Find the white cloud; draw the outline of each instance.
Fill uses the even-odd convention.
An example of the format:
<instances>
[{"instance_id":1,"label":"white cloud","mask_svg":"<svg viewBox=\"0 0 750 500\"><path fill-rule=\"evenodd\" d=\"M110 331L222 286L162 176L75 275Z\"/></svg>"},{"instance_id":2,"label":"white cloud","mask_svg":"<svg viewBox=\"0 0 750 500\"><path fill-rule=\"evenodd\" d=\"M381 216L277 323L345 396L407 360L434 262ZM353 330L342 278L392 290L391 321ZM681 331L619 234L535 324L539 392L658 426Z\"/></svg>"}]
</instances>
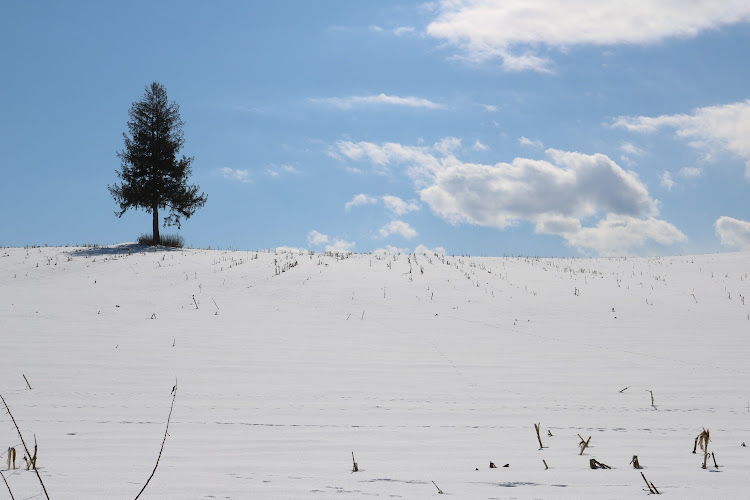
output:
<instances>
[{"instance_id":1,"label":"white cloud","mask_svg":"<svg viewBox=\"0 0 750 500\"><path fill-rule=\"evenodd\" d=\"M396 215L402 215L407 213L413 211L419 210L419 205L412 201L407 202L396 196L388 195L382 196L382 200L387 209Z\"/></svg>"},{"instance_id":2,"label":"white cloud","mask_svg":"<svg viewBox=\"0 0 750 500\"><path fill-rule=\"evenodd\" d=\"M328 236L319 232L315 230L313 230L308 233L307 238L307 243L312 246L319 246L325 244L329 242Z\"/></svg>"},{"instance_id":3,"label":"white cloud","mask_svg":"<svg viewBox=\"0 0 750 500\"><path fill-rule=\"evenodd\" d=\"M581 251L592 250L602 255L617 255L630 254L646 245L648 241L654 241L659 244L666 245L686 241L687 237L670 223L650 217L643 219L610 213L594 227L581 227L573 221L567 225L548 225L543 220L537 224L536 231L540 233L556 234L565 238L569 244Z\"/></svg>"},{"instance_id":4,"label":"white cloud","mask_svg":"<svg viewBox=\"0 0 750 500\"><path fill-rule=\"evenodd\" d=\"M386 143L379 145L369 142L361 142L355 143L348 141L338 141L336 145L336 150L330 155L339 159L344 158L355 161L369 161L375 174L388 175L391 171L391 165L395 163L406 163L410 165L408 174L415 178L421 175L419 171L439 168L439 161L432 153L432 148L423 146L405 146L398 143Z\"/></svg>"},{"instance_id":5,"label":"white cloud","mask_svg":"<svg viewBox=\"0 0 750 500\"><path fill-rule=\"evenodd\" d=\"M665 171L659 174L660 181L660 185L669 191L671 191L675 183L670 172L669 171Z\"/></svg>"},{"instance_id":6,"label":"white cloud","mask_svg":"<svg viewBox=\"0 0 750 500\"><path fill-rule=\"evenodd\" d=\"M482 143L477 139L472 147L473 150L478 151L488 151L490 148L486 145Z\"/></svg>"},{"instance_id":7,"label":"white cloud","mask_svg":"<svg viewBox=\"0 0 750 500\"><path fill-rule=\"evenodd\" d=\"M740 220L725 216L721 216L715 223L715 227L716 233L723 245L738 247L743 250L750 250L750 222Z\"/></svg>"},{"instance_id":8,"label":"white cloud","mask_svg":"<svg viewBox=\"0 0 750 500\"><path fill-rule=\"evenodd\" d=\"M332 244L326 246L326 252L338 252L340 253L344 252L351 252L357 243L344 240L335 237Z\"/></svg>"},{"instance_id":9,"label":"white cloud","mask_svg":"<svg viewBox=\"0 0 750 500\"><path fill-rule=\"evenodd\" d=\"M376 204L378 201L378 199L362 193L356 195L349 201L345 205L345 210L348 211L353 207L366 205L371 204Z\"/></svg>"},{"instance_id":10,"label":"white cloud","mask_svg":"<svg viewBox=\"0 0 750 500\"><path fill-rule=\"evenodd\" d=\"M552 64L550 59L540 53L553 49L564 51L573 46L645 45L658 43L670 38L691 38L705 31L750 20L750 6L747 2L734 0L693 1L655 0L634 0L627 2L616 0L569 0L565 2L546 0L442 0L436 19L426 28L427 34L457 46L461 51L463 57L475 63L499 58L506 70L550 72Z\"/></svg>"},{"instance_id":11,"label":"white cloud","mask_svg":"<svg viewBox=\"0 0 750 500\"><path fill-rule=\"evenodd\" d=\"M625 129L634 132L651 133L663 128L670 128L675 130L677 137L688 140L689 145L706 153L706 160L710 159L718 151L728 151L745 160L746 167L745 176L750 179L750 99L745 101L736 103L698 108L687 114L663 115L655 117L640 116L636 117L621 116L615 119L612 126Z\"/></svg>"},{"instance_id":12,"label":"white cloud","mask_svg":"<svg viewBox=\"0 0 750 500\"><path fill-rule=\"evenodd\" d=\"M403 36L412 34L415 32L415 28L410 26L401 26L403 27L398 27L393 30L393 33L397 36Z\"/></svg>"},{"instance_id":13,"label":"white cloud","mask_svg":"<svg viewBox=\"0 0 750 500\"><path fill-rule=\"evenodd\" d=\"M548 149L548 153L556 163L520 158L515 159L512 164L502 163L493 166L455 162L436 172L432 185L420 191L421 199L437 213L451 222L469 222L475 224L504 228L520 220L532 220L538 217L552 214L582 218L605 212L637 216L652 215L658 213L656 200L651 199L646 188L634 173L625 171L605 155L589 155Z\"/></svg>"},{"instance_id":14,"label":"white cloud","mask_svg":"<svg viewBox=\"0 0 750 500\"><path fill-rule=\"evenodd\" d=\"M496 112L500 109L495 105L481 104L480 105L485 111L490 112Z\"/></svg>"},{"instance_id":15,"label":"white cloud","mask_svg":"<svg viewBox=\"0 0 750 500\"><path fill-rule=\"evenodd\" d=\"M700 177L703 172L701 168L695 167L682 167L678 172L678 176L685 178L693 178Z\"/></svg>"},{"instance_id":16,"label":"white cloud","mask_svg":"<svg viewBox=\"0 0 750 500\"><path fill-rule=\"evenodd\" d=\"M379 231L381 237L387 237L393 234L397 234L401 236L406 239L410 239L414 237L419 233L415 230L407 223L400 220L395 220L382 227Z\"/></svg>"},{"instance_id":17,"label":"white cloud","mask_svg":"<svg viewBox=\"0 0 750 500\"><path fill-rule=\"evenodd\" d=\"M420 206L414 201L405 201L397 196L389 195L384 195L380 197L375 197L362 193L354 196L350 201L345 204L345 210L348 211L353 207L367 205L373 205L382 201L385 207L394 214L399 216L409 212L419 210Z\"/></svg>"},{"instance_id":18,"label":"white cloud","mask_svg":"<svg viewBox=\"0 0 750 500\"><path fill-rule=\"evenodd\" d=\"M437 142L433 145L433 149L440 153L446 155L451 154L455 151L460 148L462 143L461 139L454 137L446 137L441 140Z\"/></svg>"},{"instance_id":19,"label":"white cloud","mask_svg":"<svg viewBox=\"0 0 750 500\"><path fill-rule=\"evenodd\" d=\"M422 244L420 244L414 249L414 253L420 255L433 255L436 253L439 255L446 255L446 250L442 247L436 247L433 249L431 249Z\"/></svg>"},{"instance_id":20,"label":"white cloud","mask_svg":"<svg viewBox=\"0 0 750 500\"><path fill-rule=\"evenodd\" d=\"M523 136L518 139L519 144L522 146L526 146L538 148L540 149L543 148L543 144L541 141L537 140L533 140Z\"/></svg>"},{"instance_id":21,"label":"white cloud","mask_svg":"<svg viewBox=\"0 0 750 500\"><path fill-rule=\"evenodd\" d=\"M228 167L223 167L215 170L226 179L228 179L244 183L250 183L250 175L248 170L237 169L233 169Z\"/></svg>"},{"instance_id":22,"label":"white cloud","mask_svg":"<svg viewBox=\"0 0 750 500\"><path fill-rule=\"evenodd\" d=\"M312 102L329 104L343 110L349 110L353 108L371 105L389 105L418 108L435 109L445 109L445 106L427 99L413 96L405 97L394 96L381 93L376 95L341 97L319 98L310 99Z\"/></svg>"},{"instance_id":23,"label":"white cloud","mask_svg":"<svg viewBox=\"0 0 750 500\"><path fill-rule=\"evenodd\" d=\"M650 196L646 187L634 172L626 171L603 153L591 155L550 149L545 151L552 161L517 158L510 163L485 164L465 163L457 159L448 147L408 146L395 143L384 144L339 142L339 151L347 158L358 161L368 161L379 169L390 169L396 166L405 166L401 170L412 179L421 199L436 214L452 224L466 223L502 229L522 221L535 223L539 232L558 234L579 249L589 248L601 252L628 250L651 241L663 244L683 241L684 235L671 224L653 218L658 214L658 201ZM622 227L635 229L632 238L628 239L621 235ZM584 227L585 220L599 220L597 227Z\"/></svg>"}]
</instances>

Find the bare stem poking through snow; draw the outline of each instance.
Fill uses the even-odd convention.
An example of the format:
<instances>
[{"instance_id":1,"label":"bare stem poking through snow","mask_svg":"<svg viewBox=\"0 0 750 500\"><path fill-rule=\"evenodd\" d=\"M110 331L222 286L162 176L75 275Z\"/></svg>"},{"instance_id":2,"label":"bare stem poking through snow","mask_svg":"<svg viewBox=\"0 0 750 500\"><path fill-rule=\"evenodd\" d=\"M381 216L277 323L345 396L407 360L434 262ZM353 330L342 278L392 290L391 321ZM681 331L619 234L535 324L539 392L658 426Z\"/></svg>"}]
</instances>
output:
<instances>
[{"instance_id":1,"label":"bare stem poking through snow","mask_svg":"<svg viewBox=\"0 0 750 500\"><path fill-rule=\"evenodd\" d=\"M164 436L163 441L161 445L160 451L154 468L151 474L142 488L135 498L137 500L141 495L146 488L150 481L153 477L159 464L160 459L162 454L168 433L169 425L176 395L177 389L177 379L174 386L172 390L173 399L171 404L170 411L168 417Z\"/></svg>"},{"instance_id":2,"label":"bare stem poking through snow","mask_svg":"<svg viewBox=\"0 0 750 500\"><path fill-rule=\"evenodd\" d=\"M25 450L28 457L32 456L26 444L22 434L4 398L0 394L0 399L3 403L8 413L11 418L21 440ZM47 492L46 488L38 471L36 467L36 451L31 463L36 474L42 487L45 497L49 500L49 496Z\"/></svg>"}]
</instances>

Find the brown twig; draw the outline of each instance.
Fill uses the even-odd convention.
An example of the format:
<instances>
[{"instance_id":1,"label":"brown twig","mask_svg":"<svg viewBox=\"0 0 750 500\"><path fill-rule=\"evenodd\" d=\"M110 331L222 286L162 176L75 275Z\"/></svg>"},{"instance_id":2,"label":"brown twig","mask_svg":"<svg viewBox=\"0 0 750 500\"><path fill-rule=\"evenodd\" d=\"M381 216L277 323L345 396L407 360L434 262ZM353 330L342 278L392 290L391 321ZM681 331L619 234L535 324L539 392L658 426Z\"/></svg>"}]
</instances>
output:
<instances>
[{"instance_id":1,"label":"brown twig","mask_svg":"<svg viewBox=\"0 0 750 500\"><path fill-rule=\"evenodd\" d=\"M606 469L611 469L611 467L592 458L591 460L590 458L590 468L593 469L599 469L597 468Z\"/></svg>"},{"instance_id":2,"label":"brown twig","mask_svg":"<svg viewBox=\"0 0 750 500\"><path fill-rule=\"evenodd\" d=\"M540 424L534 424L534 425L536 432L537 437L540 445L540 449L542 449L544 448L540 435Z\"/></svg>"},{"instance_id":3,"label":"brown twig","mask_svg":"<svg viewBox=\"0 0 750 500\"><path fill-rule=\"evenodd\" d=\"M23 377L26 382L27 385L30 391L33 388L31 387L29 382L25 375L26 374L22 374Z\"/></svg>"},{"instance_id":4,"label":"brown twig","mask_svg":"<svg viewBox=\"0 0 750 500\"><path fill-rule=\"evenodd\" d=\"M27 446L20 430L4 398L0 394L0 399L3 403L16 428L17 431L26 452L27 456L32 457ZM38 471L34 460L33 468L39 480L46 498L49 500L49 496L47 492L46 488Z\"/></svg>"},{"instance_id":5,"label":"brown twig","mask_svg":"<svg viewBox=\"0 0 750 500\"><path fill-rule=\"evenodd\" d=\"M655 494L660 494L656 487L646 479L644 474L642 471L641 474L649 489L650 493Z\"/></svg>"},{"instance_id":6,"label":"brown twig","mask_svg":"<svg viewBox=\"0 0 750 500\"><path fill-rule=\"evenodd\" d=\"M177 380L172 390L173 399L171 405L164 436L154 469L144 485L138 494L134 499L137 500L141 495L146 488L150 481L153 477L155 473L159 463L165 445L166 439L168 435L168 430L177 390Z\"/></svg>"},{"instance_id":7,"label":"brown twig","mask_svg":"<svg viewBox=\"0 0 750 500\"><path fill-rule=\"evenodd\" d=\"M579 454L580 455L582 455L585 450L589 445L591 439L591 435L585 442L579 433L579 437L581 438L581 443L580 441L579 446L581 446L581 450Z\"/></svg>"}]
</instances>

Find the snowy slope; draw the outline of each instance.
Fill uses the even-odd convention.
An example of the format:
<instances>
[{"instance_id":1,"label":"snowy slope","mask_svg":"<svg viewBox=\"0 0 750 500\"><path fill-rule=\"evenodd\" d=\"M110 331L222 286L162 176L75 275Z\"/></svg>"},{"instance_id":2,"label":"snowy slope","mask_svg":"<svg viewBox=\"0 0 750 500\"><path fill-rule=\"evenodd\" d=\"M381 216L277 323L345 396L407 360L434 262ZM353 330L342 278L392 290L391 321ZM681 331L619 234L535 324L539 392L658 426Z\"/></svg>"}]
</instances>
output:
<instances>
[{"instance_id":1,"label":"snowy slope","mask_svg":"<svg viewBox=\"0 0 750 500\"><path fill-rule=\"evenodd\" d=\"M0 248L0 390L29 442L39 440L38 468L52 499L134 498L152 471L163 438L176 378L178 386L168 437L158 469L142 498L489 498L642 498L648 494L641 474L628 463L637 454L645 475L664 495L674 498L747 498L750 472L750 410L750 348L749 253L639 259L490 258L428 255L310 255L305 252L154 251L127 245L111 248ZM34 472L3 470L16 498L43 497ZM710 446L720 467L702 470L703 454L691 454L695 438L705 426L712 432ZM22 463L22 446L8 415L0 416L0 450L16 445ZM612 470L590 470L591 457L611 466ZM541 423L544 448L540 450L533 424ZM579 435L592 441L580 456ZM352 450L360 470L352 474ZM8 493L0 482L0 499Z\"/></svg>"}]
</instances>

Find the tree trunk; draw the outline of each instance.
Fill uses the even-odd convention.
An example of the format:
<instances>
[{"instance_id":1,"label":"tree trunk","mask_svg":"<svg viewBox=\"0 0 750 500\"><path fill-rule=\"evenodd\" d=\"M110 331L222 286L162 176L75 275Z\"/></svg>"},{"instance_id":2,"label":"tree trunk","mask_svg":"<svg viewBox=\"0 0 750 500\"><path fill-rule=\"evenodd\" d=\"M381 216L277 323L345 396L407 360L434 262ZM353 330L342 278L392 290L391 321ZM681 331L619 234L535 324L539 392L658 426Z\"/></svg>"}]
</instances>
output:
<instances>
[{"instance_id":1,"label":"tree trunk","mask_svg":"<svg viewBox=\"0 0 750 500\"><path fill-rule=\"evenodd\" d=\"M157 245L160 244L159 223L158 206L153 207L153 231L152 235L153 239L153 244Z\"/></svg>"}]
</instances>

